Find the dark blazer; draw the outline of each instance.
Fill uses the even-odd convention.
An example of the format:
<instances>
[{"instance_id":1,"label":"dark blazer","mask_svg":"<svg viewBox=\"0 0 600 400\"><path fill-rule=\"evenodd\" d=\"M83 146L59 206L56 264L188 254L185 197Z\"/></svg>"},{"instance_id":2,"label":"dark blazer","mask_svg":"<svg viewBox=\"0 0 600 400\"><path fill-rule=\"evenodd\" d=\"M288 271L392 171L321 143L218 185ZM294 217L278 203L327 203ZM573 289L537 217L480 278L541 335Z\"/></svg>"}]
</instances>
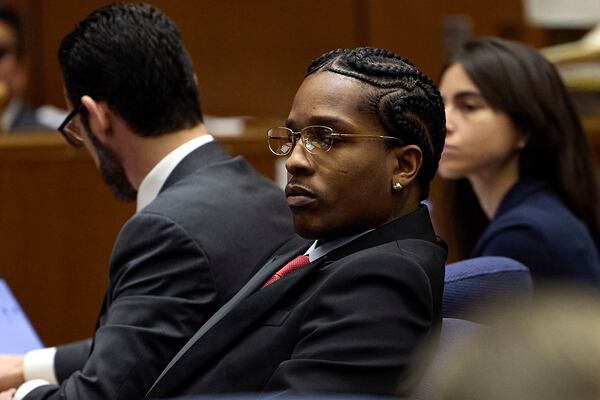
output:
<instances>
[{"instance_id":1,"label":"dark blazer","mask_svg":"<svg viewBox=\"0 0 600 400\"><path fill-rule=\"evenodd\" d=\"M155 200L135 215L125 224L116 241L111 260L109 282L104 305L94 337L93 349L82 362L76 360L86 354L86 342L58 349L55 361L62 381L60 386L43 386L31 392L25 399L122 399L126 400L141 399L162 370L178 350L205 321L244 284L256 269L293 234L290 214L282 191L258 173L241 157L230 158L216 142L210 142L191 153L174 169Z\"/></svg>"},{"instance_id":2,"label":"dark blazer","mask_svg":"<svg viewBox=\"0 0 600 400\"><path fill-rule=\"evenodd\" d=\"M550 279L555 280L584 282L600 287L600 261L597 249L586 226L578 219L573 214L548 184L541 181L521 179L509 191L502 200L495 217L490 223L476 244L471 256L505 256L521 262L530 269L535 283Z\"/></svg>"},{"instance_id":3,"label":"dark blazer","mask_svg":"<svg viewBox=\"0 0 600 400\"><path fill-rule=\"evenodd\" d=\"M298 393L337 392L372 394L394 394L401 383L410 357L417 344L431 331L435 323L439 322L446 250L433 231L426 207L368 233L264 288L259 288L273 273L294 257L304 252L308 245L292 241L257 273L262 275L249 295L182 355L153 387L147 398L172 397L182 395L239 392L294 392Z\"/></svg>"}]
</instances>

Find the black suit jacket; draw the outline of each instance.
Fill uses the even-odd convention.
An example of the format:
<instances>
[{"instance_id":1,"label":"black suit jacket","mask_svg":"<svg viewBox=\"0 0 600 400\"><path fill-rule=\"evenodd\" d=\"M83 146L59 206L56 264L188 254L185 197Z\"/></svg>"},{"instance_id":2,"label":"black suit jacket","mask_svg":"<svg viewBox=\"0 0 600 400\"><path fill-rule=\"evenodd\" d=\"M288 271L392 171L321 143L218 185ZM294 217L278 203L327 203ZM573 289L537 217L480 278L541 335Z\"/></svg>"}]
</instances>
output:
<instances>
[{"instance_id":1,"label":"black suit jacket","mask_svg":"<svg viewBox=\"0 0 600 400\"><path fill-rule=\"evenodd\" d=\"M343 392L388 395L395 394L403 382L410 356L420 340L424 338L441 318L440 312L446 250L434 233L425 207L413 213L362 236L260 290L260 285L275 271L307 248L307 244L299 245L294 241L285 246L279 254L259 271L262 276L254 291L186 351L156 383L147 398L175 397L181 395L236 392Z\"/></svg>"},{"instance_id":2,"label":"black suit jacket","mask_svg":"<svg viewBox=\"0 0 600 400\"><path fill-rule=\"evenodd\" d=\"M291 218L282 191L258 173L240 157L232 158L223 152L217 143L211 141L186 157L173 171L156 199L127 222L117 238L111 261L109 282L104 306L100 316L91 352L85 342L58 349L55 361L59 377L70 376L62 381L60 386L43 386L31 392L25 399L127 399L143 398L152 383L176 352L205 321L244 284L257 268L292 235Z\"/></svg>"}]
</instances>

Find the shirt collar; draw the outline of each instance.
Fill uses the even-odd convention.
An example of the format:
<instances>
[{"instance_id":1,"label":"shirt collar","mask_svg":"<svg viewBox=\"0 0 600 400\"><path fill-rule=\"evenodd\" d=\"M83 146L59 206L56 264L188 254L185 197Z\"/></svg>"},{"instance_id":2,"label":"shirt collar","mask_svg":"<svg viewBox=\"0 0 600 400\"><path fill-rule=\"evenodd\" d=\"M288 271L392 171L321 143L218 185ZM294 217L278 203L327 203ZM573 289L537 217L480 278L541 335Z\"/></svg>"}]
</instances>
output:
<instances>
[{"instance_id":1,"label":"shirt collar","mask_svg":"<svg viewBox=\"0 0 600 400\"><path fill-rule=\"evenodd\" d=\"M374 229L371 229L355 235L340 238L330 241L326 242L322 244L317 247L317 241L314 242L305 253L309 258L309 261L312 262L322 257L336 249L346 244L367 233L372 231Z\"/></svg>"},{"instance_id":2,"label":"shirt collar","mask_svg":"<svg viewBox=\"0 0 600 400\"><path fill-rule=\"evenodd\" d=\"M138 212L153 201L157 196L168 177L175 168L185 157L198 148L214 140L213 136L209 135L202 135L191 140L181 145L171 152L155 165L142 181L138 189L137 200L137 210Z\"/></svg>"}]
</instances>

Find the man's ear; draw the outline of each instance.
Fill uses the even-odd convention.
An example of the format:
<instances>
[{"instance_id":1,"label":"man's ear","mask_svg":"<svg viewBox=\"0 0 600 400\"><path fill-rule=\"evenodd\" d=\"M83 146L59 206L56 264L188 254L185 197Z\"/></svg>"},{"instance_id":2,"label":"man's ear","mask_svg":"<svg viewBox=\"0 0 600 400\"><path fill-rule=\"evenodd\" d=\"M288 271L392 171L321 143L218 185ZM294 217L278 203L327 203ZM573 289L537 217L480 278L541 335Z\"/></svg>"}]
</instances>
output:
<instances>
[{"instance_id":1,"label":"man's ear","mask_svg":"<svg viewBox=\"0 0 600 400\"><path fill-rule=\"evenodd\" d=\"M106 103L102 102L97 102L88 95L84 95L81 99L81 102L88 112L89 118L88 117L89 126L93 133L102 143L106 142L108 136L112 135L112 129L110 115L111 112Z\"/></svg>"},{"instance_id":2,"label":"man's ear","mask_svg":"<svg viewBox=\"0 0 600 400\"><path fill-rule=\"evenodd\" d=\"M394 148L392 151L394 158L394 168L392 180L392 184L398 183L402 185L402 187L407 187L416 177L422 164L423 156L421 149L416 145L412 144L412 145L403 146Z\"/></svg>"}]
</instances>

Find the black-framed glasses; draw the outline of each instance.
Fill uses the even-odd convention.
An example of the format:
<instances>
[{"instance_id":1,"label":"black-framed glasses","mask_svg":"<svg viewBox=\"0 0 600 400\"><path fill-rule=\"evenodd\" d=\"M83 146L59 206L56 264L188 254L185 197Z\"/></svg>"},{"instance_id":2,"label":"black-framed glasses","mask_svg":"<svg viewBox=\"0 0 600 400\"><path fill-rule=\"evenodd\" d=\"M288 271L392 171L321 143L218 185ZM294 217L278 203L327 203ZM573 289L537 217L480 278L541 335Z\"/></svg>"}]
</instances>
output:
<instances>
[{"instance_id":1,"label":"black-framed glasses","mask_svg":"<svg viewBox=\"0 0 600 400\"><path fill-rule=\"evenodd\" d=\"M83 104L79 102L79 105L72 110L58 128L58 130L64 137L68 143L75 147L84 147L83 133L80 129L78 125L73 121L74 117L82 110Z\"/></svg>"},{"instance_id":2,"label":"black-framed glasses","mask_svg":"<svg viewBox=\"0 0 600 400\"><path fill-rule=\"evenodd\" d=\"M345 138L352 138L386 140L394 140L403 143L401 139L391 136L356 134L346 134L333 132L333 129L325 126L315 125L308 126L297 132L285 127L277 127L268 130L267 135L268 146L272 153L278 156L284 156L290 154L297 141L301 139L304 147L309 153L314 154L328 152L332 147L334 139Z\"/></svg>"}]
</instances>

